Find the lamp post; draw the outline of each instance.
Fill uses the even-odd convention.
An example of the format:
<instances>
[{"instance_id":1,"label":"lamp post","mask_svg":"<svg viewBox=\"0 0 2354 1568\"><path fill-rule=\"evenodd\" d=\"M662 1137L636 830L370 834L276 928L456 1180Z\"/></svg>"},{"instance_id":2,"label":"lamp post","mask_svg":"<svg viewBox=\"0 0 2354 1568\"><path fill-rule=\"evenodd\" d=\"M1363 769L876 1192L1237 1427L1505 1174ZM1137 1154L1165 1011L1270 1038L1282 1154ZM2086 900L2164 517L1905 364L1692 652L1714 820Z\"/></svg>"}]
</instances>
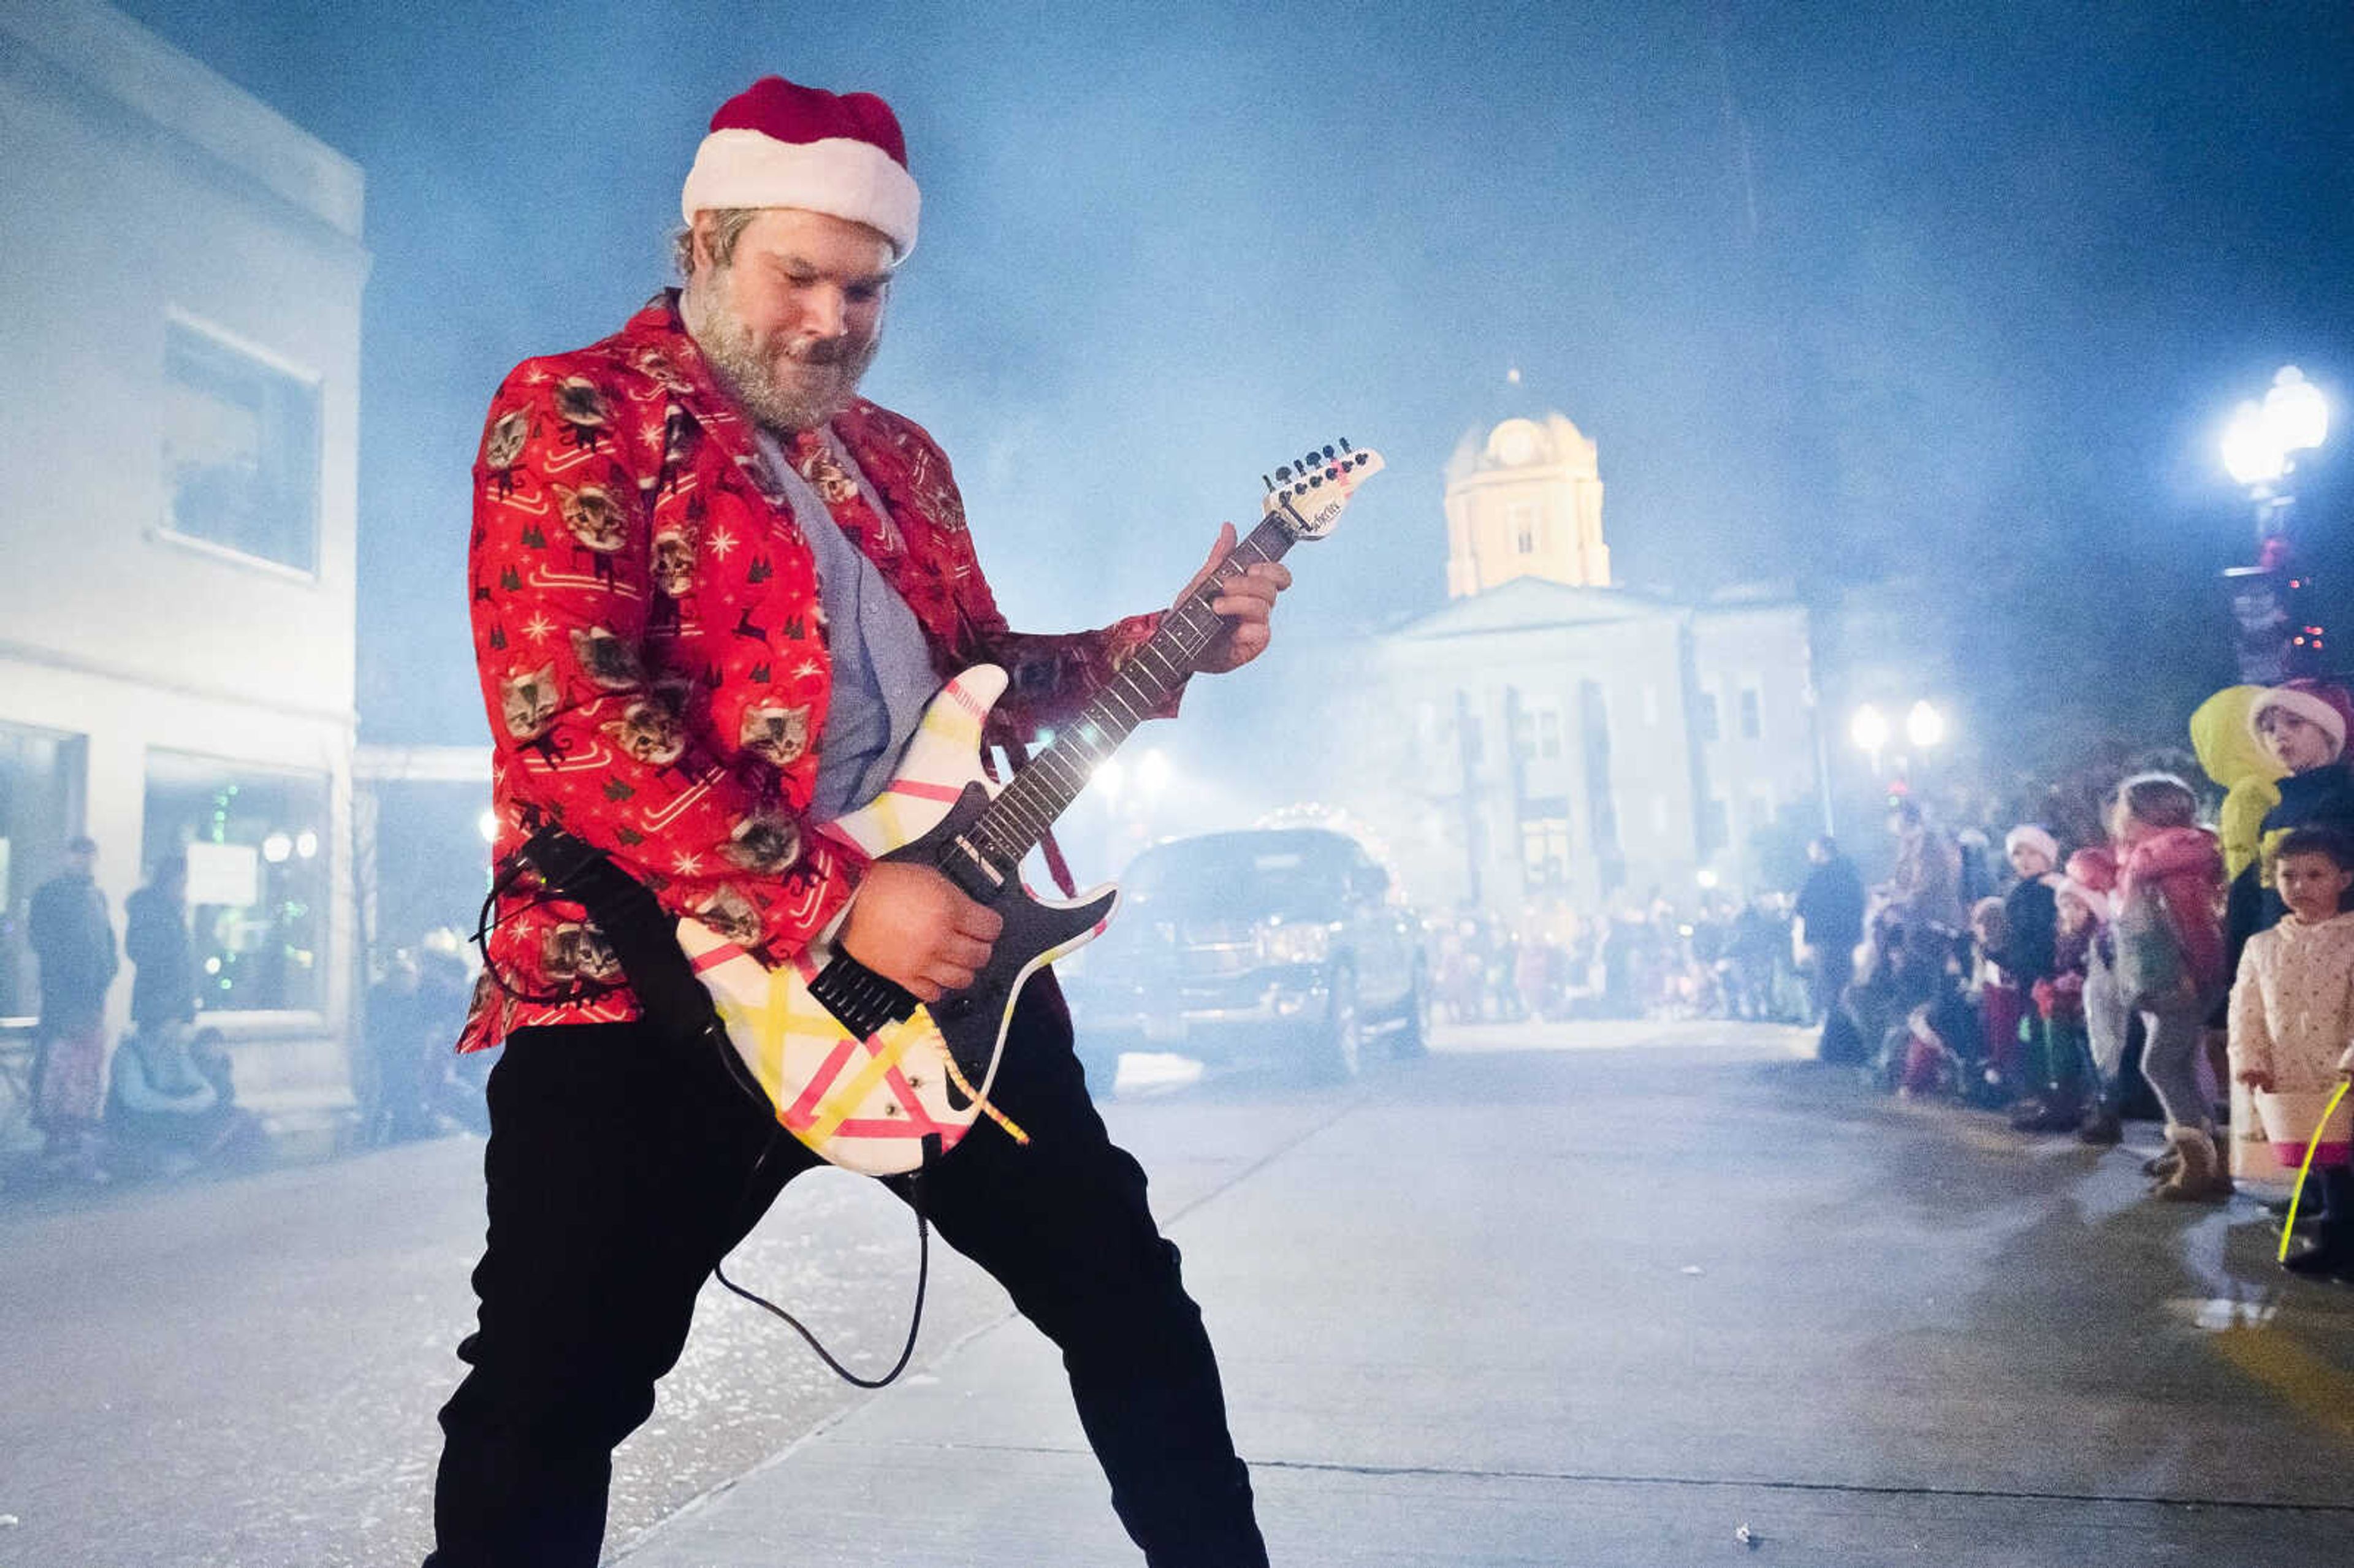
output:
<instances>
[{"instance_id":1,"label":"lamp post","mask_svg":"<svg viewBox=\"0 0 2354 1568\"><path fill-rule=\"evenodd\" d=\"M2226 471L2235 482L2246 488L2254 505L2260 567L2285 565L2287 552L2286 527L2296 497L2283 483L2294 471L2296 453L2318 449L2326 440L2330 418L2327 397L2293 365L2276 371L2273 384L2261 402L2252 399L2238 404L2221 440L2221 456Z\"/></svg>"},{"instance_id":2,"label":"lamp post","mask_svg":"<svg viewBox=\"0 0 2354 1568\"><path fill-rule=\"evenodd\" d=\"M1945 742L1949 726L1942 709L1925 698L1906 706L1903 720L1903 736L1910 750L1893 758L1898 777L1908 779L1913 755L1925 756ZM1850 737L1858 748L1867 753L1875 779L1882 775L1883 756L1897 730L1887 714L1875 705L1868 703L1860 705L1850 716Z\"/></svg>"},{"instance_id":3,"label":"lamp post","mask_svg":"<svg viewBox=\"0 0 2354 1568\"><path fill-rule=\"evenodd\" d=\"M2228 568L2222 576L2234 624L2239 676L2243 682L2268 684L2316 668L2322 647L2323 627L2306 622L2296 597L2307 586L2306 577L2290 567L2293 552L2288 528L2296 498L2287 485L2298 453L2319 449L2329 431L2329 402L2296 366L2278 369L2264 399L2240 402L2221 436L2219 452L2227 474L2246 490L2254 513L2258 556L2253 567Z\"/></svg>"},{"instance_id":4,"label":"lamp post","mask_svg":"<svg viewBox=\"0 0 2354 1568\"><path fill-rule=\"evenodd\" d=\"M1879 779L1882 769L1882 754L1890 737L1890 727L1885 715L1874 705L1865 703L1856 709L1850 719L1850 735L1854 744L1868 755L1874 778Z\"/></svg>"}]
</instances>

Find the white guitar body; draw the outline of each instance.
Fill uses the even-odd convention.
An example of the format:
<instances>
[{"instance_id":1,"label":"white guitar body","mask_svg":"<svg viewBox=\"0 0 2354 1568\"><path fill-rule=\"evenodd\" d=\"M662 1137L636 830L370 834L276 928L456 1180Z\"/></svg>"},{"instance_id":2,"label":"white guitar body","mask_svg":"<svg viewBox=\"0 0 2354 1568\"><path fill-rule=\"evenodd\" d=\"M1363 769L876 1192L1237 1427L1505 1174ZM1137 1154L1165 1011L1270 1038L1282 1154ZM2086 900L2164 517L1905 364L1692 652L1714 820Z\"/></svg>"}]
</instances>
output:
<instances>
[{"instance_id":1,"label":"white guitar body","mask_svg":"<svg viewBox=\"0 0 2354 1568\"><path fill-rule=\"evenodd\" d=\"M732 1044L789 1130L828 1161L869 1175L890 1175L916 1170L924 1160L926 1137L936 1136L943 1153L971 1129L994 1080L1015 998L1033 973L1101 933L1118 903L1117 889L1107 884L1068 902L1037 898L1015 885L998 906L1008 921L991 964L965 997L1004 998L980 1018L970 1001L945 1021L926 1007L863 1036L849 1029L810 991L810 982L834 957L831 930L791 964L772 970L699 921L681 920L678 938L715 1002ZM871 803L822 829L879 861L942 839L942 830L997 792L981 767L981 735L987 715L1008 683L1003 669L981 664L958 674L929 704L890 784ZM957 1068L950 1053L951 1032L966 1062L985 1061L979 1073ZM1024 919L1014 903L1037 912Z\"/></svg>"}]
</instances>

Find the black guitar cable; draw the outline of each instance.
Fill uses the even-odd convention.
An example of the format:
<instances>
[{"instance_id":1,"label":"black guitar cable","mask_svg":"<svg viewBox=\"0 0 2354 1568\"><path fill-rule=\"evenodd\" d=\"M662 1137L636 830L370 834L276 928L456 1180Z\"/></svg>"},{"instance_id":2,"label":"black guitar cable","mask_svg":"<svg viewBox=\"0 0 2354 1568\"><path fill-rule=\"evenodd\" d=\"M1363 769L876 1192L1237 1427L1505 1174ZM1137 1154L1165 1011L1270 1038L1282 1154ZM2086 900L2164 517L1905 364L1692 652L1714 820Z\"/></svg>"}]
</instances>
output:
<instances>
[{"instance_id":1,"label":"black guitar cable","mask_svg":"<svg viewBox=\"0 0 2354 1568\"><path fill-rule=\"evenodd\" d=\"M896 1361L886 1372L873 1380L857 1374L833 1355L804 1323L774 1302L737 1284L725 1273L724 1263L714 1266L714 1277L729 1291L776 1317L797 1333L832 1372L848 1383L862 1389L878 1390L896 1381L910 1362L917 1340L926 1296L928 1267L928 1224L923 1201L922 1175L929 1167L934 1140L928 1139L926 1163L907 1177L907 1199L916 1215L919 1243L917 1280L907 1336ZM738 1218L757 1188L759 1176L785 1134L775 1133L753 1168L734 1212Z\"/></svg>"},{"instance_id":2,"label":"black guitar cable","mask_svg":"<svg viewBox=\"0 0 2354 1568\"><path fill-rule=\"evenodd\" d=\"M648 1020L666 1019L682 1050L700 1043L717 1051L723 1069L767 1113L774 1108L731 1045L708 996L677 945L672 922L647 890L593 847L551 826L540 829L504 863L486 898L474 938L496 983L512 996L533 1002L578 1001L621 987L580 980L563 994L526 995L491 965L487 939L499 897L535 872L542 884L540 903L549 893L578 902L606 938L631 989L635 990ZM918 1277L907 1340L890 1371L872 1380L851 1371L799 1319L767 1298L737 1284L716 1263L713 1274L726 1289L774 1316L799 1334L832 1372L858 1388L875 1390L896 1381L910 1362L918 1337L928 1286L929 1226L924 1205L923 1177L941 1156L940 1139L936 1133L924 1139L922 1162L907 1178L906 1197L915 1213L918 1234ZM730 1232L750 1202L764 1171L788 1135L777 1126L748 1174L730 1213Z\"/></svg>"}]
</instances>

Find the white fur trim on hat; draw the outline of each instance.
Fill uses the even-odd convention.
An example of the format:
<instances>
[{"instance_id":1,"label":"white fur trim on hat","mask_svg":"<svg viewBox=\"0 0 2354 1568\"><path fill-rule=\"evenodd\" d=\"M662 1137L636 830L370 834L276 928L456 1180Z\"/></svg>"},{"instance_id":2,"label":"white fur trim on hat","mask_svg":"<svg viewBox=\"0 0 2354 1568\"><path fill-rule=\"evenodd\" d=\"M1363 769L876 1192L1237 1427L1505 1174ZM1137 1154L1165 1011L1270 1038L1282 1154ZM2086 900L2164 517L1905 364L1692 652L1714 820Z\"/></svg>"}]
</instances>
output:
<instances>
[{"instance_id":1,"label":"white fur trim on hat","mask_svg":"<svg viewBox=\"0 0 2354 1568\"><path fill-rule=\"evenodd\" d=\"M790 144L752 130L730 128L709 132L701 144L682 192L682 215L690 227L697 211L723 208L784 207L820 212L872 227L887 236L900 258L912 251L917 232L921 196L911 175L879 146L855 138L839 137Z\"/></svg>"},{"instance_id":2,"label":"white fur trim on hat","mask_svg":"<svg viewBox=\"0 0 2354 1568\"><path fill-rule=\"evenodd\" d=\"M2062 863L2057 841L2048 831L2036 824L2021 824L2010 830L2005 837L2005 852L2006 855L2023 844L2041 852L2049 867L2057 868Z\"/></svg>"},{"instance_id":3,"label":"white fur trim on hat","mask_svg":"<svg viewBox=\"0 0 2354 1568\"><path fill-rule=\"evenodd\" d=\"M2075 880L2062 875L2054 880L2055 896L2073 897L2085 906L2098 920L2106 922L2111 916L2110 896Z\"/></svg>"},{"instance_id":4,"label":"white fur trim on hat","mask_svg":"<svg viewBox=\"0 0 2354 1568\"><path fill-rule=\"evenodd\" d=\"M2282 708L2320 727L2330 736L2334 745L2342 754L2347 741L2346 717L2329 704L2306 692L2288 687L2267 688L2249 708L2249 726L2261 745L2264 738L2260 724L2261 715L2269 709Z\"/></svg>"}]
</instances>

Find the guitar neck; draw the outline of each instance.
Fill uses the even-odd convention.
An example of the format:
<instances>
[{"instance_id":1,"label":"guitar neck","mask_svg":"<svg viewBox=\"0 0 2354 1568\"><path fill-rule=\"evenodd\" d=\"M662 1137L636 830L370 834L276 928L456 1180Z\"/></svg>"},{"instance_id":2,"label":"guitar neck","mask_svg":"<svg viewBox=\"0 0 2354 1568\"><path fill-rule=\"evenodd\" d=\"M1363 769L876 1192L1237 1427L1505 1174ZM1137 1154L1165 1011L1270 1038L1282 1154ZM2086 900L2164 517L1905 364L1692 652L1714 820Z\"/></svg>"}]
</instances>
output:
<instances>
[{"instance_id":1,"label":"guitar neck","mask_svg":"<svg viewBox=\"0 0 2354 1568\"><path fill-rule=\"evenodd\" d=\"M1231 552L1206 581L1164 616L1154 635L1136 651L1075 722L1063 729L1004 787L975 826L976 847L1010 873L1078 796L1092 773L1147 717L1160 710L1197 667L1197 661L1225 624L1211 606L1221 584L1255 564L1280 559L1295 540L1279 510L1271 514Z\"/></svg>"}]
</instances>

